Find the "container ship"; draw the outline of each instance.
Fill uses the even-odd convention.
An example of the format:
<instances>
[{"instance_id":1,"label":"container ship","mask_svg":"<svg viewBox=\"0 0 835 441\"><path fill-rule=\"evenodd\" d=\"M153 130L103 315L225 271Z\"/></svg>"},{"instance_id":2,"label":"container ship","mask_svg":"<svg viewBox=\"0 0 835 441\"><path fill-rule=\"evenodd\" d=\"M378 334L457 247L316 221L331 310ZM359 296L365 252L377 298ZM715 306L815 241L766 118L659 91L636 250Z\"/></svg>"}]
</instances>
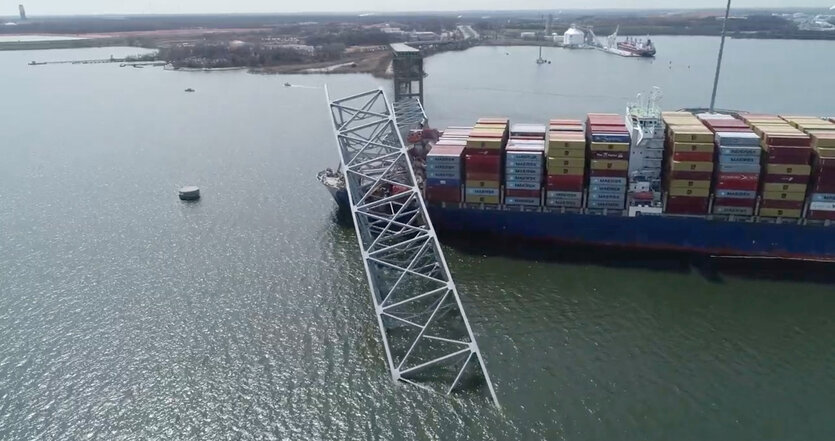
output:
<instances>
[{"instance_id":1,"label":"container ship","mask_svg":"<svg viewBox=\"0 0 835 441\"><path fill-rule=\"evenodd\" d=\"M470 125L448 128L436 136L410 136L409 142L416 141L413 165L433 224L440 232L491 235L575 245L686 252L718 256L835 261L835 120L809 116L756 114L740 112L707 113L698 110L662 112L652 97L643 102L627 106L626 115L592 113L582 119L551 119L545 123L514 123L505 118L481 118ZM320 178L342 208L349 209L348 197L339 173L321 172Z\"/></svg>"}]
</instances>

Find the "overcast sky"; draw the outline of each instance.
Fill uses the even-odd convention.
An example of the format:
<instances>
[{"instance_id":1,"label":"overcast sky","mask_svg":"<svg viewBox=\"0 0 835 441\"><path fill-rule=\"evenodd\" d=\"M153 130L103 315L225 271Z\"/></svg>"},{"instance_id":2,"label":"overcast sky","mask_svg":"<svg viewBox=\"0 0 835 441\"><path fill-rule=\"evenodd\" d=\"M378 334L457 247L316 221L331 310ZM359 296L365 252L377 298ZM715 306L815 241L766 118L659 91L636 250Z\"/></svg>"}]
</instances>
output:
<instances>
[{"instance_id":1,"label":"overcast sky","mask_svg":"<svg viewBox=\"0 0 835 441\"><path fill-rule=\"evenodd\" d=\"M17 12L17 3L23 2L29 15L62 14L79 14L212 13L271 13L294 12L338 12L367 11L416 11L528 9L557 10L561 8L571 9L586 8L625 8L630 9L653 8L725 8L725 0L409 0L309 0L299 1L277 0L2 0L4 7L0 15L11 15ZM835 0L735 0L732 4L736 7L831 7Z\"/></svg>"}]
</instances>

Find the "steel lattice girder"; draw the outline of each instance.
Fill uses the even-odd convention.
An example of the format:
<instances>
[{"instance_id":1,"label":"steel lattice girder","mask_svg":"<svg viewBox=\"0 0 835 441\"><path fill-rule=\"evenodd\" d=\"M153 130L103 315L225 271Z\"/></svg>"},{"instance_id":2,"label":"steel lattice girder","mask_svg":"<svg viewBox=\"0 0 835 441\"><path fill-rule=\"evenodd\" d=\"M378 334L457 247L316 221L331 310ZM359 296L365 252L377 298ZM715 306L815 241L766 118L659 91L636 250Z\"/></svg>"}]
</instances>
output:
<instances>
[{"instance_id":1,"label":"steel lattice girder","mask_svg":"<svg viewBox=\"0 0 835 441\"><path fill-rule=\"evenodd\" d=\"M447 395L477 379L485 382L491 398L498 407L498 400L427 212L420 190L417 185L408 152L404 145L394 110L381 89L367 92L330 102L330 110L356 231L382 337L388 365L393 379L435 390L440 387ZM422 107L416 100L417 106L407 103L399 107L401 111L407 107L410 119L425 121Z\"/></svg>"}]
</instances>

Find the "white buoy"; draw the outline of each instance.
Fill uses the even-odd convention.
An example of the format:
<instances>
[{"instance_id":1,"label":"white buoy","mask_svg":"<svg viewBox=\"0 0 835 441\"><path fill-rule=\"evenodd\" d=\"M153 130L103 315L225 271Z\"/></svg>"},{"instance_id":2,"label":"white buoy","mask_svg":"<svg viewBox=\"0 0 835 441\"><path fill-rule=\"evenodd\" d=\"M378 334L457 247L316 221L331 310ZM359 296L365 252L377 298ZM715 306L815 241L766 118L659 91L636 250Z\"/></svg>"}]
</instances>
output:
<instances>
[{"instance_id":1,"label":"white buoy","mask_svg":"<svg viewBox=\"0 0 835 441\"><path fill-rule=\"evenodd\" d=\"M192 201L200 199L200 189L196 186L188 186L180 188L179 193L179 199L186 201Z\"/></svg>"}]
</instances>

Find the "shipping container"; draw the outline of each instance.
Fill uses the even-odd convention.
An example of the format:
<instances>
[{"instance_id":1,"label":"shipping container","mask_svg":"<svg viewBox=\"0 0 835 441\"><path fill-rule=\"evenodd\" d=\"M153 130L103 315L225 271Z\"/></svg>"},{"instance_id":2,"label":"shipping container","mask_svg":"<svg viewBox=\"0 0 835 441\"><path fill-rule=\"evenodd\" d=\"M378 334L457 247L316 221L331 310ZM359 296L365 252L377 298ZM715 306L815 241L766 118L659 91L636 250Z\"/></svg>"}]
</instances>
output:
<instances>
[{"instance_id":1,"label":"shipping container","mask_svg":"<svg viewBox=\"0 0 835 441\"><path fill-rule=\"evenodd\" d=\"M774 173L770 173L766 172L762 179L766 183L783 183L804 184L808 184L810 179L810 175L791 175Z\"/></svg>"},{"instance_id":2,"label":"shipping container","mask_svg":"<svg viewBox=\"0 0 835 441\"><path fill-rule=\"evenodd\" d=\"M715 147L714 143L704 143L682 142L676 142L672 144L672 148L673 152L704 152L711 153L714 151Z\"/></svg>"},{"instance_id":3,"label":"shipping container","mask_svg":"<svg viewBox=\"0 0 835 441\"><path fill-rule=\"evenodd\" d=\"M565 174L567 175L547 175L547 186L549 190L561 190L582 192L584 188L584 182L585 180L583 175Z\"/></svg>"},{"instance_id":4,"label":"shipping container","mask_svg":"<svg viewBox=\"0 0 835 441\"><path fill-rule=\"evenodd\" d=\"M668 190L668 194L671 196L681 196L702 197L707 198L710 194L710 188L697 188L675 187L670 187Z\"/></svg>"},{"instance_id":5,"label":"shipping container","mask_svg":"<svg viewBox=\"0 0 835 441\"><path fill-rule=\"evenodd\" d=\"M695 171L679 171L673 170L668 173L671 179L676 180L706 180L708 181L712 179L713 173L712 171L703 172Z\"/></svg>"},{"instance_id":6,"label":"shipping container","mask_svg":"<svg viewBox=\"0 0 835 441\"><path fill-rule=\"evenodd\" d=\"M571 158L577 158L584 159L586 155L585 149L552 149L548 151L548 159Z\"/></svg>"},{"instance_id":7,"label":"shipping container","mask_svg":"<svg viewBox=\"0 0 835 441\"><path fill-rule=\"evenodd\" d=\"M595 142L590 143L590 151L608 151L625 152L629 152L630 144L628 143L611 143Z\"/></svg>"},{"instance_id":8,"label":"shipping container","mask_svg":"<svg viewBox=\"0 0 835 441\"><path fill-rule=\"evenodd\" d=\"M583 176L585 172L584 167L574 167L566 168L549 168L547 172L549 176L550 175L572 175Z\"/></svg>"},{"instance_id":9,"label":"shipping container","mask_svg":"<svg viewBox=\"0 0 835 441\"><path fill-rule=\"evenodd\" d=\"M525 198L535 198L539 199L541 196L541 190L539 189L532 190L528 189L513 189L507 188L505 192L506 197Z\"/></svg>"},{"instance_id":10,"label":"shipping container","mask_svg":"<svg viewBox=\"0 0 835 441\"><path fill-rule=\"evenodd\" d=\"M799 201L803 201L805 198L805 192L783 192L765 191L761 194L764 200L778 200Z\"/></svg>"},{"instance_id":11,"label":"shipping container","mask_svg":"<svg viewBox=\"0 0 835 441\"><path fill-rule=\"evenodd\" d=\"M776 194L777 193L805 193L807 188L806 184L773 183L772 183L764 183L763 187L763 191Z\"/></svg>"},{"instance_id":12,"label":"shipping container","mask_svg":"<svg viewBox=\"0 0 835 441\"><path fill-rule=\"evenodd\" d=\"M622 160L590 160L590 170L614 170L623 171L628 170L628 161Z\"/></svg>"},{"instance_id":13,"label":"shipping container","mask_svg":"<svg viewBox=\"0 0 835 441\"><path fill-rule=\"evenodd\" d=\"M761 202L761 208L784 209L798 210L802 210L805 201L777 200L766 199Z\"/></svg>"},{"instance_id":14,"label":"shipping container","mask_svg":"<svg viewBox=\"0 0 835 441\"><path fill-rule=\"evenodd\" d=\"M835 193L814 193L810 195L812 203L835 203ZM820 210L823 208L812 208L815 209Z\"/></svg>"},{"instance_id":15,"label":"shipping container","mask_svg":"<svg viewBox=\"0 0 835 441\"><path fill-rule=\"evenodd\" d=\"M714 164L711 162L701 162L679 161L671 161L671 169L674 171L680 171L703 172L712 172L714 168Z\"/></svg>"},{"instance_id":16,"label":"shipping container","mask_svg":"<svg viewBox=\"0 0 835 441\"><path fill-rule=\"evenodd\" d=\"M715 191L716 198L729 199L756 199L757 195L757 190L733 190L719 189Z\"/></svg>"},{"instance_id":17,"label":"shipping container","mask_svg":"<svg viewBox=\"0 0 835 441\"><path fill-rule=\"evenodd\" d=\"M732 206L714 205L714 214L723 215L751 216L753 216L754 211L754 207L738 207Z\"/></svg>"},{"instance_id":18,"label":"shipping container","mask_svg":"<svg viewBox=\"0 0 835 441\"><path fill-rule=\"evenodd\" d=\"M770 175L774 174L779 175L789 175L806 176L810 175L811 171L811 166L807 165L796 165L774 164L768 164L766 167L766 173Z\"/></svg>"},{"instance_id":19,"label":"shipping container","mask_svg":"<svg viewBox=\"0 0 835 441\"><path fill-rule=\"evenodd\" d=\"M756 204L756 197L747 199L741 198L727 198L717 197L714 201L714 206L741 207L754 208Z\"/></svg>"},{"instance_id":20,"label":"shipping container","mask_svg":"<svg viewBox=\"0 0 835 441\"><path fill-rule=\"evenodd\" d=\"M505 204L508 205L536 206L539 206L541 203L541 197L517 197L507 196L505 199Z\"/></svg>"},{"instance_id":21,"label":"shipping container","mask_svg":"<svg viewBox=\"0 0 835 441\"><path fill-rule=\"evenodd\" d=\"M425 192L426 201L435 202L457 203L461 202L461 191L460 187L431 187L427 186Z\"/></svg>"},{"instance_id":22,"label":"shipping container","mask_svg":"<svg viewBox=\"0 0 835 441\"><path fill-rule=\"evenodd\" d=\"M605 170L589 169L589 177L609 177L628 178L628 170Z\"/></svg>"},{"instance_id":23,"label":"shipping container","mask_svg":"<svg viewBox=\"0 0 835 441\"><path fill-rule=\"evenodd\" d=\"M771 208L761 208L758 216L765 217L770 217L797 218L801 218L802 210L781 209Z\"/></svg>"}]
</instances>

